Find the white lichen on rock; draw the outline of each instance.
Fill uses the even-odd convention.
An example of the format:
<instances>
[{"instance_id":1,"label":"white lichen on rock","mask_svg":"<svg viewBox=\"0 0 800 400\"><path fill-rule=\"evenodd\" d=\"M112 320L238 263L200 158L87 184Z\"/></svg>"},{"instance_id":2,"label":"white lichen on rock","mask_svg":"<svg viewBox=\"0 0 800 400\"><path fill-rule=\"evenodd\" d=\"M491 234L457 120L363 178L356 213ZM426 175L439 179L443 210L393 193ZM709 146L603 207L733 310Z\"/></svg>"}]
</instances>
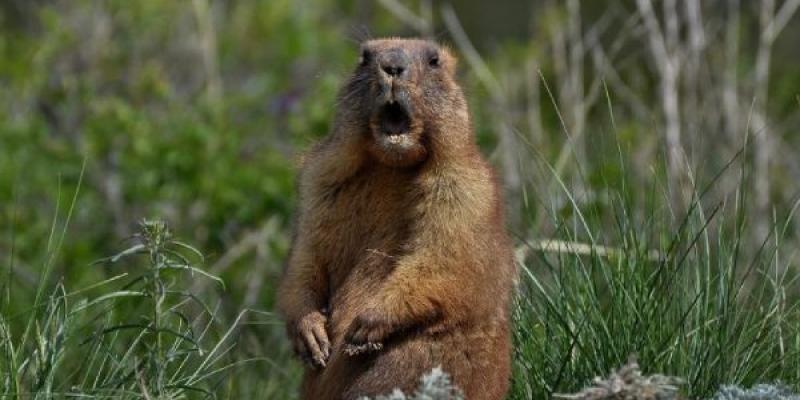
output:
<instances>
[{"instance_id":1,"label":"white lichen on rock","mask_svg":"<svg viewBox=\"0 0 800 400\"><path fill-rule=\"evenodd\" d=\"M632 356L627 364L612 373L605 379L598 377L594 379L592 386L574 394L557 394L553 397L559 399L582 400L676 400L681 399L679 392L679 385L683 383L682 379L658 374L647 376L642 375L637 361Z\"/></svg>"},{"instance_id":2,"label":"white lichen on rock","mask_svg":"<svg viewBox=\"0 0 800 400\"><path fill-rule=\"evenodd\" d=\"M782 384L760 384L748 389L744 389L738 386L732 385L723 386L711 400L800 400L800 395L791 392L790 388Z\"/></svg>"},{"instance_id":3,"label":"white lichen on rock","mask_svg":"<svg viewBox=\"0 0 800 400\"><path fill-rule=\"evenodd\" d=\"M637 361L633 357L618 370L614 371L606 378L595 377L592 385L575 394L555 394L554 399L581 400L683 400L678 387L685 382L679 378L657 374L646 376L642 374ZM392 393L371 398L363 397L358 400L465 400L462 392L453 385L448 374L438 367L420 378L419 385L413 394L406 394L396 388ZM800 400L800 395L792 392L790 387L779 383L774 384L759 384L747 390L733 384L722 386L710 400Z\"/></svg>"},{"instance_id":4,"label":"white lichen on rock","mask_svg":"<svg viewBox=\"0 0 800 400\"><path fill-rule=\"evenodd\" d=\"M453 385L448 374L438 367L437 367L420 379L420 383L416 390L413 394L408 395L396 388L391 394L378 396L373 399L364 397L359 400L464 400L463 395L459 389Z\"/></svg>"}]
</instances>

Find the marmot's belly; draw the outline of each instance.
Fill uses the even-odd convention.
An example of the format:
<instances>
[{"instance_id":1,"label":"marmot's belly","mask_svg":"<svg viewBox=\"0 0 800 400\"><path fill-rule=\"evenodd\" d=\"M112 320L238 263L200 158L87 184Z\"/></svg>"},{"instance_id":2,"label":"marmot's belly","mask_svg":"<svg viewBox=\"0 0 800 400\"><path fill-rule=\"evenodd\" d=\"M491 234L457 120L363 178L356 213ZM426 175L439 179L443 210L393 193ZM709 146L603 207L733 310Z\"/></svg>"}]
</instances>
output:
<instances>
[{"instance_id":1,"label":"marmot's belly","mask_svg":"<svg viewBox=\"0 0 800 400\"><path fill-rule=\"evenodd\" d=\"M392 392L396 388L412 394L421 377L439 366L451 376L453 382L467 394L467 398L472 399L469 395L485 389L475 386L489 382L506 382L510 373L507 366L510 362L510 339L507 330L498 325L488 325L469 330L445 332L432 336L423 333L396 337L386 344L384 350L357 356L348 356L339 349L335 349L326 368L307 377L306 387L314 399L356 399L366 395L371 397Z\"/></svg>"}]
</instances>

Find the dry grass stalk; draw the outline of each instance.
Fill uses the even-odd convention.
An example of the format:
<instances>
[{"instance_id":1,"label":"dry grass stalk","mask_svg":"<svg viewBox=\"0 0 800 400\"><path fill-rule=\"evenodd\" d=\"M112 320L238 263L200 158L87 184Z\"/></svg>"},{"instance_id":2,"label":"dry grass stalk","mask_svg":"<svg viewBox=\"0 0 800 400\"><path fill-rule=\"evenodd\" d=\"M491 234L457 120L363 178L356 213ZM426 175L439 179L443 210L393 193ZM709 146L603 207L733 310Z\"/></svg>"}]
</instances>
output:
<instances>
[{"instance_id":1,"label":"dry grass stalk","mask_svg":"<svg viewBox=\"0 0 800 400\"><path fill-rule=\"evenodd\" d=\"M548 239L530 241L516 249L516 255L518 260L524 260L531 251L550 253L581 255L590 255L595 254L601 257L620 257L625 255L625 251L620 248L578 242ZM647 259L656 262L664 261L664 256L657 250L651 249L647 251Z\"/></svg>"}]
</instances>

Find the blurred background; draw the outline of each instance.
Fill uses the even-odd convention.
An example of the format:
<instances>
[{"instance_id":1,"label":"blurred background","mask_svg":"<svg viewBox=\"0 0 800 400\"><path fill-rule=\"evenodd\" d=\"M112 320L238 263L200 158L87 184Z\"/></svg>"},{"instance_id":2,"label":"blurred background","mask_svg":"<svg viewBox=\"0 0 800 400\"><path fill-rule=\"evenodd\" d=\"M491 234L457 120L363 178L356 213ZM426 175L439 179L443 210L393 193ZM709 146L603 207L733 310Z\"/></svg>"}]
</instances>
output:
<instances>
[{"instance_id":1,"label":"blurred background","mask_svg":"<svg viewBox=\"0 0 800 400\"><path fill-rule=\"evenodd\" d=\"M757 249L778 222L792 214L800 189L800 50L800 0L621 0L567 1L296 0L3 0L0 4L0 264L9 316L32 302L53 224L60 223L82 177L64 244L55 257L53 278L72 288L84 288L115 273L91 262L122 250L142 217L164 217L178 237L206 253L205 270L223 277L226 287L196 283L197 293L222 299L220 319L232 320L242 308L270 309L290 241L297 157L329 129L337 89L357 63L359 41L380 36L427 36L452 47L461 59L459 76L470 102L478 142L503 178L511 231L516 239L539 243L576 219L573 206L593 208L603 219L623 174L634 192L657 192L656 207L679 220L698 191L704 204L731 204L740 184L746 186L747 246ZM242 330L240 351L285 362L288 352L277 318ZM274 368L267 362L253 374L286 374L284 382L297 382L298 366ZM789 220L782 244L791 255L798 249L798 222ZM619 237L593 237L599 244L615 246Z\"/></svg>"}]
</instances>

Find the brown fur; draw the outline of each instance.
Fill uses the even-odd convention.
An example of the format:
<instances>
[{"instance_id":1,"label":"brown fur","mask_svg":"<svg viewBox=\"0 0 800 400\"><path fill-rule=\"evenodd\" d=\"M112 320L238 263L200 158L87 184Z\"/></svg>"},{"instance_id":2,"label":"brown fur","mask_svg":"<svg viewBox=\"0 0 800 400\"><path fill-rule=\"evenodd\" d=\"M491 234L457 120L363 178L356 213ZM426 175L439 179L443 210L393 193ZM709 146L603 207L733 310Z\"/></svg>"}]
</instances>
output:
<instances>
[{"instance_id":1,"label":"brown fur","mask_svg":"<svg viewBox=\"0 0 800 400\"><path fill-rule=\"evenodd\" d=\"M311 364L306 372L302 392L303 399L352 399L389 393L396 387L411 393L421 375L440 365L450 375L469 400L502 399L508 389L510 373L510 297L516 272L504 227L501 195L492 171L475 145L466 102L454 78L455 60L447 50L430 42L411 39L381 39L364 43L365 58L340 93L332 134L308 153L300 175L300 203L296 234L278 301L296 350ZM407 118L392 126L379 112L392 98L407 107ZM398 76L384 73L393 56L408 68ZM389 141L391 129L404 133Z\"/></svg>"}]
</instances>

